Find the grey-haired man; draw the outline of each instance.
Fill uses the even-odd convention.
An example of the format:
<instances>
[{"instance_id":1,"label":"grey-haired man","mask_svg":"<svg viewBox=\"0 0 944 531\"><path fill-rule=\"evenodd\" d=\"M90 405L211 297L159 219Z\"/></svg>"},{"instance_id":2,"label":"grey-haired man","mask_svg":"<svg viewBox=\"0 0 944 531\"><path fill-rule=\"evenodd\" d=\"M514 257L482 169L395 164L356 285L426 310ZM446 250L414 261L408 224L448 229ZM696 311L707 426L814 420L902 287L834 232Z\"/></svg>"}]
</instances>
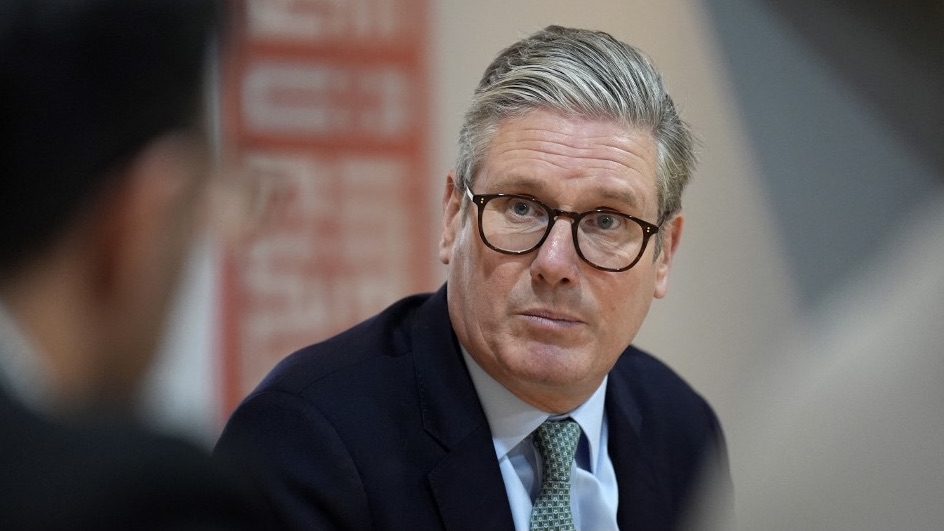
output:
<instances>
[{"instance_id":1,"label":"grey-haired man","mask_svg":"<svg viewBox=\"0 0 944 531\"><path fill-rule=\"evenodd\" d=\"M666 366L630 345L654 298L663 297L683 226L680 197L694 166L693 141L650 61L642 53L602 32L549 27L505 49L486 70L461 129L456 169L446 178L440 258L448 267L448 283L435 294L409 297L345 333L291 355L244 401L227 425L217 451L245 455L260 472L275 503L297 529L672 529L680 526L697 477L706 465L727 472L722 432L709 405Z\"/></svg>"}]
</instances>

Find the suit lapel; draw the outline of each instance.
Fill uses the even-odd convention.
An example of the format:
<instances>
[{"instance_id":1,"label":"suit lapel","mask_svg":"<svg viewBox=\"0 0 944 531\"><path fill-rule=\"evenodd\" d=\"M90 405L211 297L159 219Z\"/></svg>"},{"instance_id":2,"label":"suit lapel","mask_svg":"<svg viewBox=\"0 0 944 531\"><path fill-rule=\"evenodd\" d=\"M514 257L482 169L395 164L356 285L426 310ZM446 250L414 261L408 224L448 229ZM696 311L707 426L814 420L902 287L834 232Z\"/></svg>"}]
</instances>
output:
<instances>
[{"instance_id":1,"label":"suit lapel","mask_svg":"<svg viewBox=\"0 0 944 531\"><path fill-rule=\"evenodd\" d=\"M429 473L429 481L446 529L453 530L487 530L515 529L504 484L499 470L487 424L483 424L467 438L451 448L449 454Z\"/></svg>"},{"instance_id":2,"label":"suit lapel","mask_svg":"<svg viewBox=\"0 0 944 531\"><path fill-rule=\"evenodd\" d=\"M607 388L605 408L609 433L608 447L616 474L619 494L619 503L617 513L617 522L621 530L646 529L661 529L668 508L664 507L664 496L660 496L657 466L652 455L644 445L642 435L645 425L640 405L631 392L627 377L619 368L620 362L610 374Z\"/></svg>"},{"instance_id":3,"label":"suit lapel","mask_svg":"<svg viewBox=\"0 0 944 531\"><path fill-rule=\"evenodd\" d=\"M419 309L411 332L416 377L425 431L443 447L446 456L429 472L428 479L446 529L514 529L513 520L487 421L453 335L446 304L446 290L444 286Z\"/></svg>"}]
</instances>

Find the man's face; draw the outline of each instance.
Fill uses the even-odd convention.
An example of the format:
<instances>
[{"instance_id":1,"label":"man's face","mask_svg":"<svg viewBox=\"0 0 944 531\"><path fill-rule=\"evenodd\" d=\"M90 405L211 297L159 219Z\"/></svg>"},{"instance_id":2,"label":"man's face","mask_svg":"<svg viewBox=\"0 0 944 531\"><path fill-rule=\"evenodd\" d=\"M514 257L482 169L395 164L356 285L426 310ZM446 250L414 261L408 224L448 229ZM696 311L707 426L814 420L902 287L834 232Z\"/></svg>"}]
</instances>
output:
<instances>
[{"instance_id":1,"label":"man's face","mask_svg":"<svg viewBox=\"0 0 944 531\"><path fill-rule=\"evenodd\" d=\"M654 260L655 242L651 241L639 262L627 271L615 273L598 270L580 259L573 243L570 218L558 218L541 248L523 255L504 255L485 246L478 234L477 208L454 189L450 175L444 198L444 223L439 258L448 265L448 302L450 317L458 339L480 366L521 399L548 412L567 412L590 396L634 337L648 311L652 298L665 295L671 259L682 227L682 217L676 216L662 226L664 247ZM655 144L650 134L607 120L568 117L537 109L521 117L504 119L499 125L471 190L474 194L511 193L531 196L556 209L579 212L600 208L613 209L655 223L658 217Z\"/></svg>"}]
</instances>

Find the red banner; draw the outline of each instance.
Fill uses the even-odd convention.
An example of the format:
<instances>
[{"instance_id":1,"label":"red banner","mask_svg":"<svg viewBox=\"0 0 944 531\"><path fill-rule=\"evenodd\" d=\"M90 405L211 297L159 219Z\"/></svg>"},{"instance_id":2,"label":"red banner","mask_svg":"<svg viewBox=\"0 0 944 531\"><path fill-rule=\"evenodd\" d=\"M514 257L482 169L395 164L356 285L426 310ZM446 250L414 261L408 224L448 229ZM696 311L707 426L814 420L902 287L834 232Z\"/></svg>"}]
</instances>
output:
<instances>
[{"instance_id":1,"label":"red banner","mask_svg":"<svg viewBox=\"0 0 944 531\"><path fill-rule=\"evenodd\" d=\"M404 294L429 288L433 272L427 250L434 235L427 212L427 192L431 182L427 164L429 84L426 61L428 7L425 0L245 0L237 4L235 36L222 75L223 151L253 172L278 205L254 237L228 248L224 259L221 304L224 416L286 354L344 329L383 308Z\"/></svg>"}]
</instances>

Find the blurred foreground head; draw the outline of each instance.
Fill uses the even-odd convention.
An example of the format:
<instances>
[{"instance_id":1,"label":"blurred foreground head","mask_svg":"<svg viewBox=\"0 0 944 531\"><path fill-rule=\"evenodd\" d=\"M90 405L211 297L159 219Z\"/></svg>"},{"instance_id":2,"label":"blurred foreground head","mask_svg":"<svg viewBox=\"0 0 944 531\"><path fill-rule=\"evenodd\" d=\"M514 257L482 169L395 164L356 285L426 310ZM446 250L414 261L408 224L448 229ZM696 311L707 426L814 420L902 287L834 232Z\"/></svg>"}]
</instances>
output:
<instances>
[{"instance_id":1,"label":"blurred foreground head","mask_svg":"<svg viewBox=\"0 0 944 531\"><path fill-rule=\"evenodd\" d=\"M205 132L203 107L208 51L218 28L218 6L209 0L0 0L0 198L0 298L30 341L44 370L50 393L73 404L112 402L126 398L140 380L162 331L163 320L191 239L211 159Z\"/></svg>"}]
</instances>

